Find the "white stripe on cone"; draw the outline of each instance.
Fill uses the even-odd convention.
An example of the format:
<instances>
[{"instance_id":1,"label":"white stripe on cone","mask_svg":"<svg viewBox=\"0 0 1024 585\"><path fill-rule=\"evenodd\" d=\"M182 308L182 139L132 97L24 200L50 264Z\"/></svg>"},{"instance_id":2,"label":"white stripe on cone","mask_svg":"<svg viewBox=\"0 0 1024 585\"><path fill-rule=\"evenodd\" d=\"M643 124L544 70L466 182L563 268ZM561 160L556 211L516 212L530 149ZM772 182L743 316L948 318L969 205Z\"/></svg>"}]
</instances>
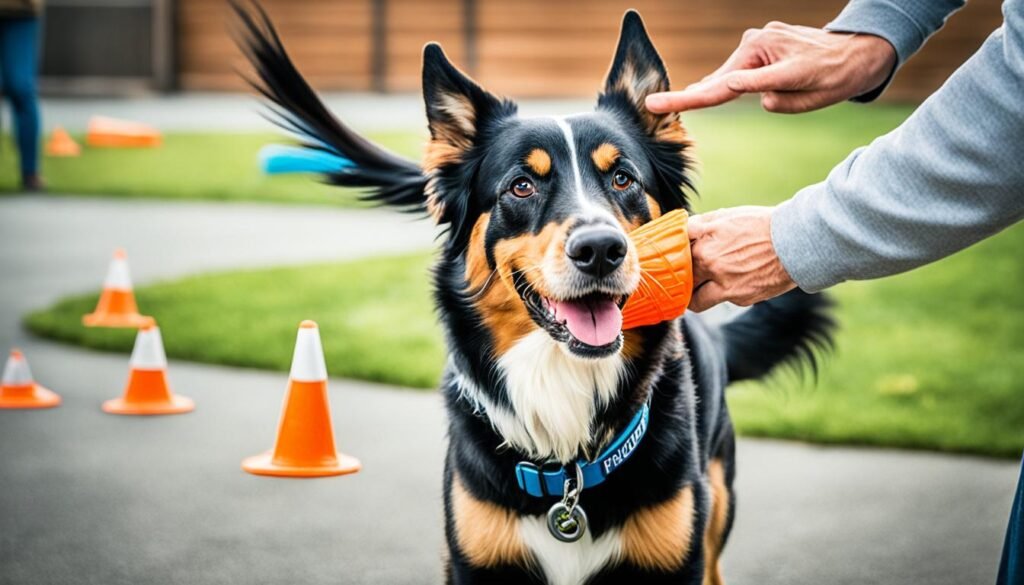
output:
<instances>
[{"instance_id":1,"label":"white stripe on cone","mask_svg":"<svg viewBox=\"0 0 1024 585\"><path fill-rule=\"evenodd\" d=\"M120 249L115 252L114 257L109 266L107 275L104 282L104 288L125 291L132 291L132 284L129 269L125 252Z\"/></svg>"},{"instance_id":2,"label":"white stripe on cone","mask_svg":"<svg viewBox=\"0 0 1024 585\"><path fill-rule=\"evenodd\" d=\"M167 368L167 362L159 326L143 327L138 332L130 360L130 365L133 369L144 370L162 370Z\"/></svg>"},{"instance_id":3,"label":"white stripe on cone","mask_svg":"<svg viewBox=\"0 0 1024 585\"><path fill-rule=\"evenodd\" d=\"M327 371L319 331L317 325L310 321L304 321L298 332L290 373L290 378L295 381L306 382L318 382L327 380Z\"/></svg>"},{"instance_id":4,"label":"white stripe on cone","mask_svg":"<svg viewBox=\"0 0 1024 585\"><path fill-rule=\"evenodd\" d=\"M11 352L4 369L1 383L5 386L20 386L33 383L33 377L27 361L17 350Z\"/></svg>"}]
</instances>

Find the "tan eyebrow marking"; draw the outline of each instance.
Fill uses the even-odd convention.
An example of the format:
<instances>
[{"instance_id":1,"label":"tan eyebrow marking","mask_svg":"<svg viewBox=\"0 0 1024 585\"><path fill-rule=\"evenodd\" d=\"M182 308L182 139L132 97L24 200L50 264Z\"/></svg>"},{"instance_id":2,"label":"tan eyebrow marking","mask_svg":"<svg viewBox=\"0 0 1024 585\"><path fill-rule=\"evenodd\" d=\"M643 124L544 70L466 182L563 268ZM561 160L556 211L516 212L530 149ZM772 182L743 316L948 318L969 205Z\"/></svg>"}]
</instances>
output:
<instances>
[{"instance_id":1,"label":"tan eyebrow marking","mask_svg":"<svg viewBox=\"0 0 1024 585\"><path fill-rule=\"evenodd\" d=\"M540 148L534 148L528 155L525 162L537 175L542 177L547 175L551 169L551 159L549 154L544 150Z\"/></svg>"},{"instance_id":2,"label":"tan eyebrow marking","mask_svg":"<svg viewBox=\"0 0 1024 585\"><path fill-rule=\"evenodd\" d=\"M599 170L603 172L608 171L620 156L619 150L613 145L609 143L603 143L592 152L592 159Z\"/></svg>"}]
</instances>

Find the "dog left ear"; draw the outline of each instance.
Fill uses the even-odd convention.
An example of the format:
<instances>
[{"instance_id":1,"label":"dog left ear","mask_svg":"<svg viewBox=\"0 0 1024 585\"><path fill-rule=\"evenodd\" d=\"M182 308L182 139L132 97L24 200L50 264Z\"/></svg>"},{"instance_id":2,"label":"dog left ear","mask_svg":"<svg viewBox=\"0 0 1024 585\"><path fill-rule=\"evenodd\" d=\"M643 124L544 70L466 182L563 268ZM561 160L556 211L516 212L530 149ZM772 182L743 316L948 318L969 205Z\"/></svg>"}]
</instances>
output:
<instances>
[{"instance_id":1,"label":"dog left ear","mask_svg":"<svg viewBox=\"0 0 1024 585\"><path fill-rule=\"evenodd\" d=\"M669 80L666 69L646 30L639 14L633 10L628 10L624 16L618 46L605 83L604 93L599 97L599 107L626 109L635 116L645 132L651 136L672 141L685 141L676 114L654 114L646 109L645 100L648 95L669 90Z\"/></svg>"},{"instance_id":2,"label":"dog left ear","mask_svg":"<svg viewBox=\"0 0 1024 585\"><path fill-rule=\"evenodd\" d=\"M477 143L479 134L487 124L498 118L516 113L514 104L500 99L483 89L450 62L438 44L430 43L424 47L423 62L423 91L429 128L432 140L425 165L427 171L431 171L442 165L460 162L468 151Z\"/></svg>"}]
</instances>

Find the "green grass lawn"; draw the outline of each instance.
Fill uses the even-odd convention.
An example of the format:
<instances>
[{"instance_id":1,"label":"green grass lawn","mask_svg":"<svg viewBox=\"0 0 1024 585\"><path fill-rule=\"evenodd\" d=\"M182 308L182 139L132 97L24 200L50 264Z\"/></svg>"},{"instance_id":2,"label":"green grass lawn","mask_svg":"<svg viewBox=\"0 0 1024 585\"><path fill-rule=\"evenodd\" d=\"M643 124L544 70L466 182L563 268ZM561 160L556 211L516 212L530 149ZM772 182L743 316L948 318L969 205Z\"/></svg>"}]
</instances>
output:
<instances>
[{"instance_id":1,"label":"green grass lawn","mask_svg":"<svg viewBox=\"0 0 1024 585\"><path fill-rule=\"evenodd\" d=\"M1018 253L1024 246L1024 227L1018 226L984 243L922 270L884 280L840 285L835 291L841 325L836 354L825 360L817 386L785 372L764 383L748 383L731 389L730 406L742 434L825 442L900 446L1018 457L1024 444L1024 298L1020 293L1024 272ZM310 317L321 323L330 374L421 387L432 387L444 362L440 333L434 322L427 282L428 255L335 264L205 275L143 287L137 291L142 308L160 319L169 355L175 358L287 370L298 321ZM907 108L846 106L799 117L769 116L744 105L686 116L703 164L701 209L740 204L778 202L803 186L822 179L830 168L853 148L896 126L909 112ZM132 333L83 329L79 317L93 307L95 295L67 300L27 317L28 326L39 334L95 348L128 352Z\"/></svg>"},{"instance_id":2,"label":"green grass lawn","mask_svg":"<svg viewBox=\"0 0 1024 585\"><path fill-rule=\"evenodd\" d=\"M405 257L362 260L344 263L201 275L135 289L141 310L158 318L167 353L173 358L281 370L289 369L299 321L313 318L320 327L330 375L428 388L435 384L445 357L440 333L435 323L429 298L428 255L423 254ZM40 334L98 349L125 352L131 349L135 333L129 330L89 329L81 326L81 315L93 310L98 294L64 300L53 307L27 316L27 327Z\"/></svg>"},{"instance_id":3,"label":"green grass lawn","mask_svg":"<svg viewBox=\"0 0 1024 585\"><path fill-rule=\"evenodd\" d=\"M328 186L302 175L266 176L258 168L257 153L262 146L274 142L288 142L282 136L274 133L250 134L172 133L165 135L162 147L149 149L102 149L83 147L82 155L74 158L43 157L43 172L50 192L60 194L177 199L234 200L325 204L349 206L361 205L351 192ZM420 132L373 133L373 139L395 151L416 158L425 140ZM0 192L14 192L18 185L16 157L0 157ZM9 138L3 146L4 152L13 152ZM83 136L74 136L80 144L84 144Z\"/></svg>"}]
</instances>

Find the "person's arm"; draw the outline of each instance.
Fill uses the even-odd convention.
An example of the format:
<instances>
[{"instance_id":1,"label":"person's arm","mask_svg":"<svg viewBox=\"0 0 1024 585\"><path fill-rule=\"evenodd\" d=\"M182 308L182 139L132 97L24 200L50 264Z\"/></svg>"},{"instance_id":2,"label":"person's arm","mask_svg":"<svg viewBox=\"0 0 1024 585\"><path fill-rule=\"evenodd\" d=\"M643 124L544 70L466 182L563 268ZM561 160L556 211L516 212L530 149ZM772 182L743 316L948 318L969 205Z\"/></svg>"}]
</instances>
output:
<instances>
[{"instance_id":1,"label":"person's arm","mask_svg":"<svg viewBox=\"0 0 1024 585\"><path fill-rule=\"evenodd\" d=\"M824 27L827 31L873 35L885 39L895 48L896 60L884 82L868 92L852 97L854 101L865 102L872 101L882 93L892 79L897 69L922 47L929 37L939 30L950 16L965 5L966 0L930 0L925 2L900 0L852 0L835 19Z\"/></svg>"},{"instance_id":2,"label":"person's arm","mask_svg":"<svg viewBox=\"0 0 1024 585\"><path fill-rule=\"evenodd\" d=\"M848 279L876 278L912 269L960 250L1024 218L1024 0L1010 0L1004 5L1005 23L983 45L981 49L897 129L852 154L830 173L826 181L806 188L772 213L772 240L783 265L801 289L814 292Z\"/></svg>"},{"instance_id":3,"label":"person's arm","mask_svg":"<svg viewBox=\"0 0 1024 585\"><path fill-rule=\"evenodd\" d=\"M949 15L964 4L964 0L852 0L836 19L823 29L773 22L760 29L751 29L745 32L738 47L722 66L699 82L679 91L653 94L646 99L647 107L656 114L715 106L734 99L746 93L761 93L762 107L771 112L793 113L814 110L846 100L869 101L881 94L898 67L923 45L927 38L941 27Z\"/></svg>"},{"instance_id":4,"label":"person's arm","mask_svg":"<svg viewBox=\"0 0 1024 585\"><path fill-rule=\"evenodd\" d=\"M846 280L875 278L902 272L947 256L1024 219L1024 4L1024 0L1008 0L1003 7L1005 22L962 67L897 129L856 151L832 171L824 182L806 188L773 210L765 208L729 210L691 218L696 282L701 283L690 306L699 310L726 300L747 304L766 299L795 285L812 293Z\"/></svg>"}]
</instances>

